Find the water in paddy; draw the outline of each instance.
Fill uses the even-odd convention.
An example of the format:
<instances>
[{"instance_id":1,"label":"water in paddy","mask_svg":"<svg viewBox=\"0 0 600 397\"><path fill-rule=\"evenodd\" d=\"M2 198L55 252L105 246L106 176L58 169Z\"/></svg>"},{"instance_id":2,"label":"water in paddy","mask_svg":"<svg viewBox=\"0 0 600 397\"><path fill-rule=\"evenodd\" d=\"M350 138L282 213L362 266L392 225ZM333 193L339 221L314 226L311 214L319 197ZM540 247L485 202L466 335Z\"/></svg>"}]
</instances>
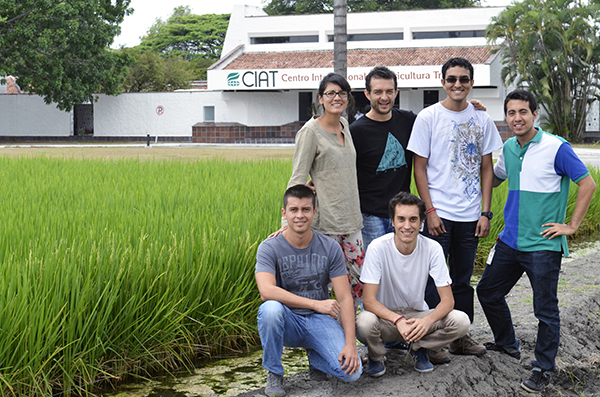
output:
<instances>
[{"instance_id":1,"label":"water in paddy","mask_svg":"<svg viewBox=\"0 0 600 397\"><path fill-rule=\"evenodd\" d=\"M104 397L207 397L234 396L247 391L263 388L266 380L266 371L261 365L262 351L260 350L239 357L215 358L200 362L197 368L191 374L187 372L179 372L168 376L156 377L151 380L120 385L115 391L95 393ZM292 349L284 348L283 361L287 376L303 371L308 369L308 363L303 349ZM591 253L600 250L600 241L592 241L570 246L571 253L570 258L577 258ZM472 286L476 285L481 277L483 270L476 269L471 280ZM562 261L566 263L569 259Z\"/></svg>"},{"instance_id":2,"label":"water in paddy","mask_svg":"<svg viewBox=\"0 0 600 397\"><path fill-rule=\"evenodd\" d=\"M115 391L95 393L104 397L183 397L234 396L244 392L264 387L266 379L266 370L261 366L262 356L262 349L240 357L205 360L192 373L186 372L181 372L166 376L157 377L150 380L121 385ZM308 362L302 349L290 349L284 348L283 361L287 376L308 369Z\"/></svg>"}]
</instances>

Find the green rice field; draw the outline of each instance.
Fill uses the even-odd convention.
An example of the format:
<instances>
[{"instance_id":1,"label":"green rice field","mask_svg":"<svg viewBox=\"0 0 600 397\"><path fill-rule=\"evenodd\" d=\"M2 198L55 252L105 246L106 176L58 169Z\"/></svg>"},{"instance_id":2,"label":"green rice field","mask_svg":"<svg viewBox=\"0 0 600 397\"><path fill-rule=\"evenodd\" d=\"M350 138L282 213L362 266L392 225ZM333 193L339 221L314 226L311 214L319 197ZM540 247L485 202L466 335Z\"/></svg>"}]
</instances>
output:
<instances>
[{"instance_id":1,"label":"green rice field","mask_svg":"<svg viewBox=\"0 0 600 397\"><path fill-rule=\"evenodd\" d=\"M243 349L257 344L256 313L260 300L253 278L256 247L267 235L279 227L282 194L291 173L291 159L170 159L49 157L43 156L0 157L0 272L0 396L85 395L103 381L117 383L127 375L143 376L157 370L188 365L193 357L225 349ZM481 243L481 256L485 257L501 225L506 185L494 190L492 235ZM579 234L597 234L600 223L600 208L597 189L591 208ZM594 168L594 179L600 182L600 173Z\"/></svg>"}]
</instances>

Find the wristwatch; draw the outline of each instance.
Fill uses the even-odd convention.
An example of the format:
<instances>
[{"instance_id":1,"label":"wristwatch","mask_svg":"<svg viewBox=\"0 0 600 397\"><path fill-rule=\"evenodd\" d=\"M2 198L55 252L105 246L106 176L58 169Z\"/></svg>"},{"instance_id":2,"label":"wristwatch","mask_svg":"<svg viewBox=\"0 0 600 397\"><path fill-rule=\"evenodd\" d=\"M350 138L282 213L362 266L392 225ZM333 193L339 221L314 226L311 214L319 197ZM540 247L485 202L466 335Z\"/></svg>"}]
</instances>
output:
<instances>
[{"instance_id":1,"label":"wristwatch","mask_svg":"<svg viewBox=\"0 0 600 397\"><path fill-rule=\"evenodd\" d=\"M493 213L490 211L486 212L482 212L481 215L482 216L484 216L487 217L490 221L493 217Z\"/></svg>"}]
</instances>

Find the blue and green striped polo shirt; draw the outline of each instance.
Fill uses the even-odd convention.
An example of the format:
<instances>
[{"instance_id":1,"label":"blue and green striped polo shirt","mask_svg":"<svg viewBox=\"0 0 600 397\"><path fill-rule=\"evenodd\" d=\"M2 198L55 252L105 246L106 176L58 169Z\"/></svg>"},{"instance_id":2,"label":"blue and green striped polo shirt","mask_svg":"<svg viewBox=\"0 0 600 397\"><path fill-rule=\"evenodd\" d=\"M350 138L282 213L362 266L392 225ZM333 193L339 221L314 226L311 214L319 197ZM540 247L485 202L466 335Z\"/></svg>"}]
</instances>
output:
<instances>
[{"instance_id":1,"label":"blue and green striped polo shirt","mask_svg":"<svg viewBox=\"0 0 600 397\"><path fill-rule=\"evenodd\" d=\"M512 137L506 141L494 169L494 177L503 181L508 179L509 191L504 211L505 228L498 237L513 249L526 252L546 250L563 252L564 256L568 256L566 236L561 236L551 239L545 238L539 233L548 228L541 225L552 222L564 224L570 184L570 180L576 183L590 174L587 168L574 152L570 144L562 138L545 132L536 126L537 133L533 139L521 147L516 138Z\"/></svg>"}]
</instances>

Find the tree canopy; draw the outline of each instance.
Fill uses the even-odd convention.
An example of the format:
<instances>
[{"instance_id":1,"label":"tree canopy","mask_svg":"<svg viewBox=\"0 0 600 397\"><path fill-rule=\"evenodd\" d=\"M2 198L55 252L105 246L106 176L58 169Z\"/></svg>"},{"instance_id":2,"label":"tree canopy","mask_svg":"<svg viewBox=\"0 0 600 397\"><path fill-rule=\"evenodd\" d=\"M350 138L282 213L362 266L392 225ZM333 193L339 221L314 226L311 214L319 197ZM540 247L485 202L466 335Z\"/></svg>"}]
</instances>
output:
<instances>
[{"instance_id":1,"label":"tree canopy","mask_svg":"<svg viewBox=\"0 0 600 397\"><path fill-rule=\"evenodd\" d=\"M479 5L480 0L347 0L348 12L360 12L383 11L421 9L456 8L472 7ZM270 15L310 14L325 13L333 13L333 0L270 0L264 8L265 12Z\"/></svg>"},{"instance_id":2,"label":"tree canopy","mask_svg":"<svg viewBox=\"0 0 600 397\"><path fill-rule=\"evenodd\" d=\"M504 64L502 76L506 84L526 85L528 90L533 93L547 115L544 126L552 132L568 139L576 141L581 139L591 103L598 99L600 64L600 42L598 33L599 5L578 0L525 0L509 7L493 19L486 32L489 43L498 47L495 51L501 51Z\"/></svg>"},{"instance_id":3,"label":"tree canopy","mask_svg":"<svg viewBox=\"0 0 600 397\"><path fill-rule=\"evenodd\" d=\"M130 58L122 52L108 50L115 37L120 33L119 25L125 16L132 12L129 6L130 0L99 0L95 1L67 0L0 0L0 76L12 75L17 77L19 85L22 89L42 96L46 103L55 102L60 110L69 110L75 104L94 100L93 93L100 92L117 95Z\"/></svg>"},{"instance_id":4,"label":"tree canopy","mask_svg":"<svg viewBox=\"0 0 600 397\"><path fill-rule=\"evenodd\" d=\"M173 14L165 21L158 19L149 30L147 35L142 38L140 48L146 49L166 55L179 55L188 60L200 59L219 60L229 21L230 14L210 14L200 15L192 14L188 6L175 8Z\"/></svg>"},{"instance_id":5,"label":"tree canopy","mask_svg":"<svg viewBox=\"0 0 600 397\"><path fill-rule=\"evenodd\" d=\"M184 58L186 67L190 71L192 79L203 80L207 78L207 68L220 58L222 48L229 21L230 14L212 14L198 15L192 14L189 6L175 7L171 16L165 21L160 18L156 19L155 23L151 26L138 47L140 50L153 52L159 54L166 59L174 56Z\"/></svg>"},{"instance_id":6,"label":"tree canopy","mask_svg":"<svg viewBox=\"0 0 600 397\"><path fill-rule=\"evenodd\" d=\"M184 88L188 88L192 79L192 74L187 61L180 56L174 55L162 57L157 53L148 50L144 50L137 48L126 48L122 50L133 58L134 61L129 68L129 72L122 85L123 92L171 91Z\"/></svg>"}]
</instances>

